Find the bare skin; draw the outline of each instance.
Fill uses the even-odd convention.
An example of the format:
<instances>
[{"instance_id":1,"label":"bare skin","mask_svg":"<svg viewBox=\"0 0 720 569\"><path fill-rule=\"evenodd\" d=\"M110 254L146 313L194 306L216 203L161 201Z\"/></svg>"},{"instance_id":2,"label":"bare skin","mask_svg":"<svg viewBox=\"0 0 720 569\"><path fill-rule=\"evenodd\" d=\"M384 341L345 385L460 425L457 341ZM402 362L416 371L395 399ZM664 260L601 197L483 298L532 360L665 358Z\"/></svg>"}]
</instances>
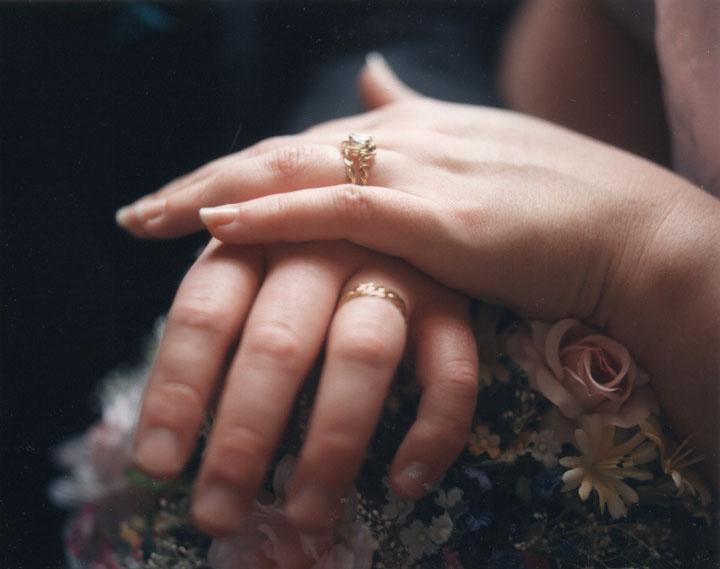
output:
<instances>
[{"instance_id":1,"label":"bare skin","mask_svg":"<svg viewBox=\"0 0 720 569\"><path fill-rule=\"evenodd\" d=\"M323 529L335 520L363 459L390 384L407 345L415 355L423 395L416 420L398 451L389 476L397 492L413 498L424 494L464 448L473 415L477 385L477 353L467 313L467 300L456 292L445 288L398 260L388 258L345 242L247 247L225 245L214 239L185 277L173 303L149 381L135 441L135 460L144 471L158 478L178 475L190 455L205 415L222 383L222 394L216 406L216 418L193 492L193 513L196 524L209 533L229 533L237 528L258 491L300 386L327 339L323 369L310 423L289 494L288 515L307 531ZM406 301L407 323L396 306L384 299L356 298L336 308L338 298L361 283L382 283Z\"/></svg>"},{"instance_id":2,"label":"bare skin","mask_svg":"<svg viewBox=\"0 0 720 569\"><path fill-rule=\"evenodd\" d=\"M602 328L625 345L650 375L664 411L682 437L693 434L700 451L707 454L706 469L717 480L718 419L717 404L720 397L720 202L660 165L575 132L517 113L443 103L419 96L403 85L381 61L372 61L361 74L361 90L372 112L318 126L301 135L272 139L240 153L220 159L176 181L118 214L120 223L139 237L172 237L202 228L197 212L202 207L238 203L201 211L202 220L216 238L228 244L345 240L403 260L447 286L474 297L505 304L532 318L555 319L571 315ZM371 132L379 148L370 179L373 186L362 188L341 183L344 175L337 144L351 132ZM249 499L265 460L259 460L256 472L225 477ZM640 137L621 143L649 156L661 157L663 144L653 148ZM200 525L213 532L229 531L237 520L220 523L196 511ZM181 344L171 337L164 340L166 364ZM299 506L290 512L301 526L314 526ZM145 405L141 429L162 415ZM236 312L243 321L252 301L246 294ZM138 451L140 466L155 475L171 472L150 467ZM416 277L408 277L410 286L396 283L411 299ZM225 331L218 337L230 346L237 332ZM232 249L241 264L251 248ZM322 453L309 457L307 464L322 464ZM573 125L596 135L592 120L585 126ZM215 384L212 376L203 385L209 395ZM390 279L395 272L376 259L385 268L382 275ZM349 470L342 474L344 484L353 477ZM192 273L200 277L206 269L201 266ZM603 137L613 140L610 130Z\"/></svg>"}]
</instances>

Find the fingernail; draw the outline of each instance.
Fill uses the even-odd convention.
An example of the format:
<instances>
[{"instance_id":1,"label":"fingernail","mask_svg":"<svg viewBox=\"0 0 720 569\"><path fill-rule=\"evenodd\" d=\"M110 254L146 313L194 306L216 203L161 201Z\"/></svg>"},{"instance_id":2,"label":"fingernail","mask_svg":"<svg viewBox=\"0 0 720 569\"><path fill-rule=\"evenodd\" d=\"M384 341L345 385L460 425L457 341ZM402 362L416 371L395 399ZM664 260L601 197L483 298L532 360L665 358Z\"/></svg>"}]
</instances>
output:
<instances>
[{"instance_id":1,"label":"fingernail","mask_svg":"<svg viewBox=\"0 0 720 569\"><path fill-rule=\"evenodd\" d=\"M182 465L182 452L180 439L177 434L167 428L152 428L145 433L136 446L135 457L135 462L145 471L151 474L166 475L173 473L180 469Z\"/></svg>"},{"instance_id":2,"label":"fingernail","mask_svg":"<svg viewBox=\"0 0 720 569\"><path fill-rule=\"evenodd\" d=\"M304 485L291 497L287 507L287 514L297 525L311 529L320 530L332 526L337 520L340 502L325 486L317 482L309 482Z\"/></svg>"},{"instance_id":3,"label":"fingernail","mask_svg":"<svg viewBox=\"0 0 720 569\"><path fill-rule=\"evenodd\" d=\"M365 60L367 65L386 64L386 60L380 52L376 51L371 51L366 54Z\"/></svg>"},{"instance_id":4,"label":"fingernail","mask_svg":"<svg viewBox=\"0 0 720 569\"><path fill-rule=\"evenodd\" d=\"M123 228L128 228L132 219L133 215L132 208L127 206L121 208L116 212L115 216L115 220L117 225Z\"/></svg>"},{"instance_id":5,"label":"fingernail","mask_svg":"<svg viewBox=\"0 0 720 569\"><path fill-rule=\"evenodd\" d=\"M198 211L203 224L215 226L229 224L237 219L239 212L239 208L236 206L218 206L220 207L206 208L202 208Z\"/></svg>"},{"instance_id":6,"label":"fingernail","mask_svg":"<svg viewBox=\"0 0 720 569\"><path fill-rule=\"evenodd\" d=\"M411 462L394 478L394 482L397 487L402 490L408 495L417 496L421 491L423 496L432 490L432 485L428 479L429 473L429 469L427 465L421 462Z\"/></svg>"},{"instance_id":7,"label":"fingernail","mask_svg":"<svg viewBox=\"0 0 720 569\"><path fill-rule=\"evenodd\" d=\"M164 212L166 205L166 199L160 199L152 198L154 199L149 199L138 202L135 206L135 211L138 218L141 222L147 222L160 216Z\"/></svg>"},{"instance_id":8,"label":"fingernail","mask_svg":"<svg viewBox=\"0 0 720 569\"><path fill-rule=\"evenodd\" d=\"M239 489L227 483L212 483L198 489L193 501L192 511L196 522L205 528L209 528L219 532L230 532L238 528L245 516L245 502Z\"/></svg>"}]
</instances>

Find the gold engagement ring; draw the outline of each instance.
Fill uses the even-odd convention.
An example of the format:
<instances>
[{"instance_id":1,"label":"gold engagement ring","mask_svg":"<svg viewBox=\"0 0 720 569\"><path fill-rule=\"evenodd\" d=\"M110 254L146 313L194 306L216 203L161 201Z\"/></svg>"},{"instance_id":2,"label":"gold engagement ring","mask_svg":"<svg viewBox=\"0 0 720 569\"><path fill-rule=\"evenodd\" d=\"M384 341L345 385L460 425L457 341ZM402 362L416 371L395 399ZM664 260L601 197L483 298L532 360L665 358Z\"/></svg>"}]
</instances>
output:
<instances>
[{"instance_id":1,"label":"gold engagement ring","mask_svg":"<svg viewBox=\"0 0 720 569\"><path fill-rule=\"evenodd\" d=\"M346 168L347 178L350 184L355 184L358 179L360 185L367 185L369 174L369 164L376 152L376 148L372 136L363 134L351 133L346 140L342 141L342 147L343 157Z\"/></svg>"}]
</instances>

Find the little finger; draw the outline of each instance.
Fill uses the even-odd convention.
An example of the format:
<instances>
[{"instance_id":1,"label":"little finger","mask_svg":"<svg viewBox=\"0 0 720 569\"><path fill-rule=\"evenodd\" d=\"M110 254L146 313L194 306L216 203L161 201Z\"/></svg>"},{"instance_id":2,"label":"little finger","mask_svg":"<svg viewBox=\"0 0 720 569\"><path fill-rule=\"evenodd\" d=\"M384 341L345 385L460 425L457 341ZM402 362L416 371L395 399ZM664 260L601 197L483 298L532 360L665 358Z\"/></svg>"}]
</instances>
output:
<instances>
[{"instance_id":1,"label":"little finger","mask_svg":"<svg viewBox=\"0 0 720 569\"><path fill-rule=\"evenodd\" d=\"M440 479L466 446L470 432L475 409L478 389L478 359L476 342L469 319L467 299L463 296L434 285L414 314L411 336L415 358L416 379L423 390L416 418L395 456L390 474L390 483L396 493L406 499L415 500L427 494Z\"/></svg>"}]
</instances>

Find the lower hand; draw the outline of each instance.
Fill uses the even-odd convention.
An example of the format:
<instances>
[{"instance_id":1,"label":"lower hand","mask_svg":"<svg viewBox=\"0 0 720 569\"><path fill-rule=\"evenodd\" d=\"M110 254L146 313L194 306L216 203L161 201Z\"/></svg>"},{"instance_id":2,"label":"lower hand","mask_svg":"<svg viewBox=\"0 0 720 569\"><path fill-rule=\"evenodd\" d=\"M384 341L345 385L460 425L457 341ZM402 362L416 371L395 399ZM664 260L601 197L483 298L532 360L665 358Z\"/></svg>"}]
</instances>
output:
<instances>
[{"instance_id":1,"label":"lower hand","mask_svg":"<svg viewBox=\"0 0 720 569\"><path fill-rule=\"evenodd\" d=\"M390 474L391 484L400 495L413 499L425 494L464 448L471 425L477 389L477 352L468 320L466 299L429 279L397 259L390 259L344 242L256 247L232 247L213 240L186 276L174 300L145 396L135 443L136 463L148 474L160 477L177 475L190 456L203 420L218 387L222 385L215 421L194 490L193 513L199 527L210 533L227 533L237 528L260 486L299 389L328 336L324 364L306 438L289 495L288 515L304 530L318 530L332 524L360 466L394 374L406 348L406 336L415 355L417 379L423 390L417 419L398 450ZM395 291L406 302L407 322L396 305L382 298L359 297L335 307L341 294L364 282L380 283Z\"/></svg>"}]
</instances>

